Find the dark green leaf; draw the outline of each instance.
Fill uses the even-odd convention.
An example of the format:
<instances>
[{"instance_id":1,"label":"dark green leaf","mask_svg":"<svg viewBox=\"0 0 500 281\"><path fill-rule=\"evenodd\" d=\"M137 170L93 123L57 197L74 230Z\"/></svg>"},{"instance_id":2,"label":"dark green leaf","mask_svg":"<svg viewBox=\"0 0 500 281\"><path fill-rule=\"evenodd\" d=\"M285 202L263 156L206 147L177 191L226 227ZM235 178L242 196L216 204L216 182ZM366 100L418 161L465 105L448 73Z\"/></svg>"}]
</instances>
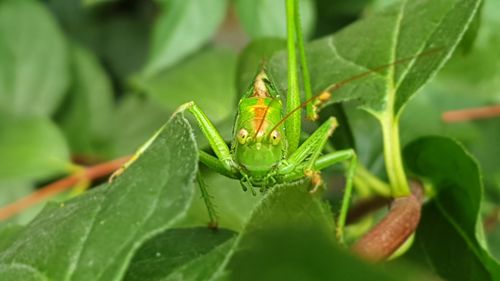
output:
<instances>
[{"instance_id":1,"label":"dark green leaf","mask_svg":"<svg viewBox=\"0 0 500 281\"><path fill-rule=\"evenodd\" d=\"M427 137L418 140L408 145L404 152L405 158L409 169L417 175L431 181L434 188L435 196L424 208L421 221L416 233L416 240L414 246L416 259L426 261L429 267L444 278L451 280L498 280L500 276L500 264L492 258L488 252L483 232L483 227L480 217L480 210L483 194L481 176L475 160L466 152L462 146L450 139L443 137Z\"/></svg>"},{"instance_id":2,"label":"dark green leaf","mask_svg":"<svg viewBox=\"0 0 500 281\"><path fill-rule=\"evenodd\" d=\"M359 99L362 107L378 115L387 112L396 116L406 102L428 79L432 77L448 58L464 34L480 3L480 0L426 0L424 1L402 1L351 25L334 35L310 43L306 47L310 68L313 92L319 93L344 80L378 67L431 50L436 50L426 56L413 59L370 75L354 83L349 83L334 93L331 102L337 102L355 99ZM286 54L275 55L271 63L273 76L278 79L280 88L286 89Z\"/></svg>"},{"instance_id":3,"label":"dark green leaf","mask_svg":"<svg viewBox=\"0 0 500 281\"><path fill-rule=\"evenodd\" d=\"M198 260L203 259L218 247L222 245L232 237L235 233L223 229L215 230L204 227L202 228L180 228L168 230L145 243L138 251L134 257L128 270L124 280L130 281L161 280L176 278L178 280L187 280L185 274L189 272L182 273L183 269ZM205 265L198 265L201 267L195 268L191 268L191 271L201 271Z\"/></svg>"},{"instance_id":4,"label":"dark green leaf","mask_svg":"<svg viewBox=\"0 0 500 281\"><path fill-rule=\"evenodd\" d=\"M68 172L71 167L68 148L63 135L53 122L43 117L18 117L0 113L0 150L1 159L0 164L0 179L5 180L31 180Z\"/></svg>"},{"instance_id":5,"label":"dark green leaf","mask_svg":"<svg viewBox=\"0 0 500 281\"><path fill-rule=\"evenodd\" d=\"M236 62L236 58L234 54L230 52L217 49L211 49L193 57L178 67L169 71L163 72L149 78L138 78L137 83L138 87L149 95L156 101L162 104L165 109L173 111L182 104L192 100L199 104L207 115L213 122L217 122L226 118L233 113L233 108L235 103L234 76Z\"/></svg>"},{"instance_id":6,"label":"dark green leaf","mask_svg":"<svg viewBox=\"0 0 500 281\"><path fill-rule=\"evenodd\" d=\"M237 0L236 5L237 11L241 22L246 31L252 38L273 37L286 38L286 24L285 1L265 0ZM299 0L302 29L306 37L310 36L314 28L315 18L314 1L310 0Z\"/></svg>"},{"instance_id":7,"label":"dark green leaf","mask_svg":"<svg viewBox=\"0 0 500 281\"><path fill-rule=\"evenodd\" d=\"M263 197L259 195L253 196L250 191L244 192L239 182L214 173L210 173L208 169L203 169L202 174L207 185L207 189L215 206L218 217L219 226L236 231L241 231L250 214L257 204ZM209 221L207 210L198 188L195 194L195 199L185 219L180 226L193 226L206 225Z\"/></svg>"},{"instance_id":8,"label":"dark green leaf","mask_svg":"<svg viewBox=\"0 0 500 281\"><path fill-rule=\"evenodd\" d=\"M282 186L271 190L252 213L251 218L240 236L233 254L226 269L228 276L225 280L366 280L368 276L372 280L396 280L385 274L379 272L372 266L365 264L341 250L335 244L333 228L333 217L328 207L322 202L320 198L310 194L304 186Z\"/></svg>"},{"instance_id":9,"label":"dark green leaf","mask_svg":"<svg viewBox=\"0 0 500 281\"><path fill-rule=\"evenodd\" d=\"M64 38L50 15L38 1L22 0L6 0L0 2L0 109L21 115L27 115L48 116L56 110L62 99L69 81L66 48Z\"/></svg>"},{"instance_id":10,"label":"dark green leaf","mask_svg":"<svg viewBox=\"0 0 500 281\"><path fill-rule=\"evenodd\" d=\"M0 252L8 248L12 243L23 228L23 226L16 224L10 223L8 224L0 225Z\"/></svg>"},{"instance_id":11,"label":"dark green leaf","mask_svg":"<svg viewBox=\"0 0 500 281\"><path fill-rule=\"evenodd\" d=\"M103 186L65 203L50 205L22 231L8 249L0 253L0 274L4 280L26 280L23 276L36 276L42 273L50 280L121 280L134 253L145 241L170 227L184 215L191 201L194 187L193 182L197 165L197 148L189 125L179 112L172 117L157 137L138 160L108 186Z\"/></svg>"},{"instance_id":12,"label":"dark green leaf","mask_svg":"<svg viewBox=\"0 0 500 281\"><path fill-rule=\"evenodd\" d=\"M253 41L245 47L239 56L238 60L236 76L237 79L236 84L239 96L243 95L251 83L257 73L266 65L268 61L275 52L286 48L286 40L275 38L261 38Z\"/></svg>"},{"instance_id":13,"label":"dark green leaf","mask_svg":"<svg viewBox=\"0 0 500 281\"><path fill-rule=\"evenodd\" d=\"M84 155L98 155L109 145L113 101L113 95L112 90L108 76L94 56L86 50L75 45L72 49L73 82L70 89L70 94L67 99L58 118L67 138L73 153Z\"/></svg>"},{"instance_id":14,"label":"dark green leaf","mask_svg":"<svg viewBox=\"0 0 500 281\"><path fill-rule=\"evenodd\" d=\"M149 61L145 67L144 74L149 77L174 64L191 53L197 50L211 38L226 15L227 0L158 0L163 10L155 25Z\"/></svg>"}]
</instances>

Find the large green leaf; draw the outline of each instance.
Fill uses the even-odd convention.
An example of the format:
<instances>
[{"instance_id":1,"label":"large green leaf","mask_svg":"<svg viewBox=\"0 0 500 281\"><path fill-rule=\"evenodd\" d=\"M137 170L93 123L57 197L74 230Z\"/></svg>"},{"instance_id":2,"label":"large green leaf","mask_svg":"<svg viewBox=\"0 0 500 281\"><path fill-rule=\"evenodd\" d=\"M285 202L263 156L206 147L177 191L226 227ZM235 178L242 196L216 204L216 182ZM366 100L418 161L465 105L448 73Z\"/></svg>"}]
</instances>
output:
<instances>
[{"instance_id":1,"label":"large green leaf","mask_svg":"<svg viewBox=\"0 0 500 281\"><path fill-rule=\"evenodd\" d=\"M168 230L149 241L142 246L134 257L128 270L124 280L130 281L159 280L192 280L187 277L195 272L201 273L205 270L210 270L210 265L209 261L216 259L210 256L211 250L216 252L225 249L229 249L225 244L235 233L222 229L214 230L207 227L197 228L180 228ZM197 264L202 260L208 259L208 264ZM194 263L199 267L192 267Z\"/></svg>"},{"instance_id":2,"label":"large green leaf","mask_svg":"<svg viewBox=\"0 0 500 281\"><path fill-rule=\"evenodd\" d=\"M241 233L225 268L225 280L366 280L368 276L372 280L396 280L388 275L378 271L374 267L362 262L339 249L335 242L334 236L332 215L327 205L318 197L309 193L306 186L289 185L273 188L254 210L245 228Z\"/></svg>"},{"instance_id":3,"label":"large green leaf","mask_svg":"<svg viewBox=\"0 0 500 281\"><path fill-rule=\"evenodd\" d=\"M69 151L62 132L57 128L53 122L43 117L19 117L0 113L0 153L1 157L0 166L0 179L12 181L40 179L44 177L51 176L69 171L71 163L69 157Z\"/></svg>"},{"instance_id":4,"label":"large green leaf","mask_svg":"<svg viewBox=\"0 0 500 281\"><path fill-rule=\"evenodd\" d=\"M182 104L189 101L194 101L199 104L207 115L213 122L217 122L226 118L234 112L233 110L235 102L234 77L236 62L236 58L233 53L225 50L215 49L211 49L194 56L178 67L144 79L138 77L137 84L140 89L144 91L165 108L172 111Z\"/></svg>"},{"instance_id":5,"label":"large green leaf","mask_svg":"<svg viewBox=\"0 0 500 281\"><path fill-rule=\"evenodd\" d=\"M181 113L176 113L169 121L143 155L122 174L107 186L103 186L65 203L49 205L22 231L8 249L0 253L0 274L3 280L28 280L28 276L34 279L43 276L51 280L121 280L134 253L146 240L166 230L183 216L191 201L194 187L193 183L197 167L197 148L189 125Z\"/></svg>"},{"instance_id":6,"label":"large green leaf","mask_svg":"<svg viewBox=\"0 0 500 281\"><path fill-rule=\"evenodd\" d=\"M500 55L498 51L500 47L500 34L496 31L500 26L496 15L500 10L500 5L494 1L486 1L480 30L474 48L465 56L460 54L451 59L448 63L432 82L421 90L425 93L416 97L409 105L402 117L402 128L401 132L403 141L411 140L419 136L431 134L445 134L461 141L480 162L484 176L487 189L487 195L493 195L492 201L496 202L500 201L500 173L497 156L500 152L500 148L497 141L500 137L500 123L497 119L456 122L441 122L441 114L446 111L494 105L500 103ZM421 118L414 118L417 114Z\"/></svg>"},{"instance_id":7,"label":"large green leaf","mask_svg":"<svg viewBox=\"0 0 500 281\"><path fill-rule=\"evenodd\" d=\"M421 221L416 233L413 254L418 260L425 261L430 268L443 277L450 280L500 280L500 264L488 252L483 232L483 227L480 215L480 211L483 194L483 189L480 172L477 163L463 147L453 140L443 137L427 137L418 140L408 145L404 153L409 169L417 175L431 181L434 188L435 196L424 208Z\"/></svg>"},{"instance_id":8,"label":"large green leaf","mask_svg":"<svg viewBox=\"0 0 500 281\"><path fill-rule=\"evenodd\" d=\"M72 49L73 82L70 89L70 94L59 115L58 118L67 138L73 153L85 155L98 155L100 151L104 150L108 144L111 136L110 133L113 102L113 94L110 82L108 76L94 56L86 50L75 45Z\"/></svg>"},{"instance_id":9,"label":"large green leaf","mask_svg":"<svg viewBox=\"0 0 500 281\"><path fill-rule=\"evenodd\" d=\"M198 49L209 40L216 31L226 14L227 0L158 0L163 10L155 25L149 61L146 66L144 72L146 76L154 75L163 69L167 68Z\"/></svg>"},{"instance_id":10,"label":"large green leaf","mask_svg":"<svg viewBox=\"0 0 500 281\"><path fill-rule=\"evenodd\" d=\"M331 101L336 102L358 99L362 107L378 115L385 112L389 115L397 115L408 100L445 62L455 48L466 30L480 3L479 0L427 0L423 1L402 1L390 6L351 25L332 36L315 41L306 46L310 69L312 87L315 94L330 88L339 82L374 68L381 66L431 50L435 52L423 57L413 59L370 75L356 82L346 84L343 88L334 91ZM286 89L286 54L278 54L271 61L271 69L281 89Z\"/></svg>"},{"instance_id":11,"label":"large green leaf","mask_svg":"<svg viewBox=\"0 0 500 281\"><path fill-rule=\"evenodd\" d=\"M273 37L286 38L286 24L285 1L267 0L236 0L236 6L238 15L243 26L246 31L252 38ZM301 24L306 37L309 37L314 29L315 17L314 1L310 0L300 0L299 2L301 15Z\"/></svg>"},{"instance_id":12,"label":"large green leaf","mask_svg":"<svg viewBox=\"0 0 500 281\"><path fill-rule=\"evenodd\" d=\"M50 15L38 1L24 0L6 0L0 2L0 109L9 111L17 114L47 116L54 112L62 99L68 84L68 68L65 42L59 29Z\"/></svg>"}]
</instances>

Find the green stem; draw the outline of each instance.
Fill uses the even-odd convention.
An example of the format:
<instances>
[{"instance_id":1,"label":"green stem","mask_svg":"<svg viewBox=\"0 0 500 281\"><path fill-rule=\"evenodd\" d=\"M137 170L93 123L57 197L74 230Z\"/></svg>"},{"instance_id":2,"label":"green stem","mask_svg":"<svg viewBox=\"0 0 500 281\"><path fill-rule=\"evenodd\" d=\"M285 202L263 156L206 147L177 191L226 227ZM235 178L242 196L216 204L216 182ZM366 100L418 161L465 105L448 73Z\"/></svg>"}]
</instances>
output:
<instances>
[{"instance_id":1,"label":"green stem","mask_svg":"<svg viewBox=\"0 0 500 281\"><path fill-rule=\"evenodd\" d=\"M297 74L297 52L295 47L296 41L295 10L296 12L295 4L295 0L287 0L286 3L287 25L287 37L288 59L288 93L286 103L286 111L289 112L300 106L300 95ZM298 148L299 144L301 128L301 112L298 111L288 118L285 123L285 132L288 144L288 156Z\"/></svg>"},{"instance_id":2,"label":"green stem","mask_svg":"<svg viewBox=\"0 0 500 281\"><path fill-rule=\"evenodd\" d=\"M301 25L300 10L299 1L295 0L295 25L297 40L297 45L299 50L301 69L302 76L304 89L305 93L305 100L309 100L312 96L312 91L309 72L308 68L307 59L304 46L305 42L303 36ZM316 120L318 116L314 110L313 103L308 103L306 107L306 115L309 120Z\"/></svg>"},{"instance_id":3,"label":"green stem","mask_svg":"<svg viewBox=\"0 0 500 281\"><path fill-rule=\"evenodd\" d=\"M374 192L382 196L387 197L391 195L391 187L386 183L373 174L362 165L360 163L357 168L355 178L355 182L363 186L368 186L369 190Z\"/></svg>"},{"instance_id":4,"label":"green stem","mask_svg":"<svg viewBox=\"0 0 500 281\"><path fill-rule=\"evenodd\" d=\"M392 188L392 193L393 197L400 197L407 196L411 194L405 173L402 160L399 135L399 118L394 116L391 110L382 115L381 121L384 145L384 156L387 174Z\"/></svg>"}]
</instances>

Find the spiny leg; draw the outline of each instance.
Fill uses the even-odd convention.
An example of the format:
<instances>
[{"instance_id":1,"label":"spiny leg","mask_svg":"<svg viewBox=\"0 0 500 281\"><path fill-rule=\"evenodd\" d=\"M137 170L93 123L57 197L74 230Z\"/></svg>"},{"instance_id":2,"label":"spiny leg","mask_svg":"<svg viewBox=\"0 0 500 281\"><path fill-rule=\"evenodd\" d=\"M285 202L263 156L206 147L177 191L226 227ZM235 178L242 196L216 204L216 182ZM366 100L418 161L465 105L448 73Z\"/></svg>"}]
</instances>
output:
<instances>
[{"instance_id":1,"label":"spiny leg","mask_svg":"<svg viewBox=\"0 0 500 281\"><path fill-rule=\"evenodd\" d=\"M282 175L285 181L291 181L299 179L305 175L311 178L314 186L312 192L321 184L321 180L317 171L340 162L351 160L346 173L346 183L340 211L336 226L336 233L339 243L344 244L343 230L345 225L349 203L352 191L353 178L357 163L356 155L352 149L338 151L320 156L326 142L337 125L335 118L330 118L321 125L287 160L285 165L280 167L278 173Z\"/></svg>"},{"instance_id":2,"label":"spiny leg","mask_svg":"<svg viewBox=\"0 0 500 281\"><path fill-rule=\"evenodd\" d=\"M207 209L208 215L210 220L208 226L215 229L218 227L218 218L216 210L214 205L211 200L212 198L208 192L206 183L204 182L202 174L199 170L197 176L197 180L204 203Z\"/></svg>"},{"instance_id":3,"label":"spiny leg","mask_svg":"<svg viewBox=\"0 0 500 281\"><path fill-rule=\"evenodd\" d=\"M315 160L313 168L317 171L341 162L348 161L350 160L346 173L346 182L339 215L336 224L336 236L340 244L344 244L344 228L351 196L352 194L353 181L357 163L357 157L355 153L352 149L348 149L344 150L338 151L324 155ZM286 181L294 181L304 177L303 169L309 167L310 162L305 162L300 165L296 166L296 171L286 174L283 179Z\"/></svg>"},{"instance_id":4,"label":"spiny leg","mask_svg":"<svg viewBox=\"0 0 500 281\"><path fill-rule=\"evenodd\" d=\"M201 130L209 142L210 145L217 157L215 157L203 151L199 150L199 160L208 167L225 176L236 179L241 177L233 160L228 147L213 124L198 106L192 101L181 106L178 110L187 110L192 113ZM217 227L217 217L214 206L211 201L205 184L203 181L201 173L198 173L197 177L199 186L207 209L210 220L209 226L213 227Z\"/></svg>"},{"instance_id":5,"label":"spiny leg","mask_svg":"<svg viewBox=\"0 0 500 281\"><path fill-rule=\"evenodd\" d=\"M297 166L301 165L306 161L308 165L303 168L313 168L314 163L318 158L326 143L329 137L337 126L337 122L335 118L329 118L293 153L289 156L283 164L278 168L278 173L285 176L297 170Z\"/></svg>"},{"instance_id":6,"label":"spiny leg","mask_svg":"<svg viewBox=\"0 0 500 281\"><path fill-rule=\"evenodd\" d=\"M346 221L349 206L352 193L353 183L355 173L357 165L357 157L353 149L346 149L321 156L314 164L314 168L320 170L333 165L337 163L350 160L346 173L346 182L343 195L340 212L337 220L336 227L336 235L338 240L340 244L344 244L344 228Z\"/></svg>"},{"instance_id":7,"label":"spiny leg","mask_svg":"<svg viewBox=\"0 0 500 281\"><path fill-rule=\"evenodd\" d=\"M220 171L222 166L225 170L225 174L229 174L237 177L238 173L229 149L222 137L213 124L208 118L202 110L193 102L188 102L179 107L178 111L187 110L193 115L198 125L209 142L211 147L216 155L220 163L220 165L213 161L210 161L209 157L205 157L209 154L204 154L202 158L200 153L200 160L202 161L207 160L207 162L202 162L211 168L213 168L218 171Z\"/></svg>"}]
</instances>

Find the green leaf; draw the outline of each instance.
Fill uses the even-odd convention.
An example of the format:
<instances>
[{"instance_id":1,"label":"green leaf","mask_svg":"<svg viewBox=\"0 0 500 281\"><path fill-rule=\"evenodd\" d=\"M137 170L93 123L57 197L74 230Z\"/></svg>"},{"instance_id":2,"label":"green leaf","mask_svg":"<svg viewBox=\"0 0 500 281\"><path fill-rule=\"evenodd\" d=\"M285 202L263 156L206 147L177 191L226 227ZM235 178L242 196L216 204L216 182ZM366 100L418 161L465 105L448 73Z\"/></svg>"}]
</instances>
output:
<instances>
[{"instance_id":1,"label":"green leaf","mask_svg":"<svg viewBox=\"0 0 500 281\"><path fill-rule=\"evenodd\" d=\"M0 110L9 111L15 114L45 116L52 114L60 104L68 84L68 70L66 48L65 42L60 31L49 13L38 1L20 0L6 0L0 2Z\"/></svg>"},{"instance_id":2,"label":"green leaf","mask_svg":"<svg viewBox=\"0 0 500 281\"><path fill-rule=\"evenodd\" d=\"M252 38L273 37L286 38L286 24L285 1L265 0L236 0L236 7L240 21L246 31ZM304 31L305 37L309 37L312 33L314 27L315 19L314 1L308 0L300 0L301 24Z\"/></svg>"},{"instance_id":3,"label":"green leaf","mask_svg":"<svg viewBox=\"0 0 500 281\"><path fill-rule=\"evenodd\" d=\"M190 264L197 263L197 260L206 259L212 250L217 251L217 248L229 240L230 242L234 232L221 229L215 230L205 227L200 227L196 228L179 228L168 230L145 243L138 251L134 257L128 270L124 280L130 281L155 280L167 280L171 279L182 280L187 280L185 268L190 268L190 271L194 271L199 272L211 268L202 264L197 268L191 268Z\"/></svg>"},{"instance_id":4,"label":"green leaf","mask_svg":"<svg viewBox=\"0 0 500 281\"><path fill-rule=\"evenodd\" d=\"M2 158L0 162L0 179L10 181L39 179L61 173L69 172L71 165L68 148L63 135L53 122L43 117L18 117L7 114L0 113L0 148L0 154Z\"/></svg>"},{"instance_id":5,"label":"green leaf","mask_svg":"<svg viewBox=\"0 0 500 281\"><path fill-rule=\"evenodd\" d=\"M274 53L278 51L286 48L286 40L277 38L263 38L254 40L249 44L245 48L238 57L238 61L236 75L237 80L236 84L239 96L243 95L250 85L258 72L263 68Z\"/></svg>"},{"instance_id":6,"label":"green leaf","mask_svg":"<svg viewBox=\"0 0 500 281\"><path fill-rule=\"evenodd\" d=\"M476 162L464 148L453 140L443 137L426 137L413 142L406 147L404 155L410 170L417 175L430 181L434 188L435 196L424 208L421 221L416 233L413 255L419 260L425 260L428 266L445 279L454 280L498 280L500 276L500 265L488 252L483 232L483 227L480 216L480 211L483 194L483 189L480 172Z\"/></svg>"},{"instance_id":7,"label":"green leaf","mask_svg":"<svg viewBox=\"0 0 500 281\"><path fill-rule=\"evenodd\" d=\"M235 103L234 76L236 62L236 58L234 54L228 51L217 49L210 49L190 58L189 60L174 69L160 73L152 77L136 80L137 86L148 94L154 101L158 102L166 109L172 111L182 104L189 101L194 101L199 104L210 119L215 123L226 118L234 112L233 109Z\"/></svg>"},{"instance_id":8,"label":"green leaf","mask_svg":"<svg viewBox=\"0 0 500 281\"><path fill-rule=\"evenodd\" d=\"M410 97L430 78L439 70L453 51L465 32L479 5L480 0L446 0L440 1L426 0L424 1L404 1L388 7L347 27L334 35L310 43L306 47L310 67L311 81L314 93L320 93L339 82L374 68L394 62L400 59L411 57L423 52L437 48L441 49L424 57L416 58L401 64L383 70L357 81L347 84L332 95L332 103L356 99L360 101L362 107L378 115L384 112L396 116ZM275 55L271 62L271 71L278 80L281 89L286 89L286 54Z\"/></svg>"},{"instance_id":9,"label":"green leaf","mask_svg":"<svg viewBox=\"0 0 500 281\"><path fill-rule=\"evenodd\" d=\"M213 36L226 15L227 4L227 0L158 0L161 6L163 11L155 24L149 61L145 67L144 74L148 77L155 74L179 61L183 58L197 50Z\"/></svg>"},{"instance_id":10,"label":"green leaf","mask_svg":"<svg viewBox=\"0 0 500 281\"><path fill-rule=\"evenodd\" d=\"M458 139L477 159L480 163L484 177L486 190L486 198L496 203L500 198L500 171L498 167L498 155L500 151L497 140L500 136L500 124L497 119L456 122L442 122L442 113L451 110L458 110L477 107L490 106L500 103L500 56L498 49L500 45L500 36L498 32L491 32L500 28L496 14L489 15L489 11L500 11L500 9L495 9L496 2L486 1L480 30L474 48L465 56L460 53L453 57L436 77L436 78L422 89L423 94L415 97L406 109L401 119L401 134L403 143L424 135L435 134L443 134Z\"/></svg>"},{"instance_id":11,"label":"green leaf","mask_svg":"<svg viewBox=\"0 0 500 281\"><path fill-rule=\"evenodd\" d=\"M396 280L369 265L362 262L339 249L334 240L333 217L328 207L320 198L310 194L305 186L289 185L275 188L269 191L261 202L254 210L250 219L234 247L234 253L230 258L226 269L226 280L366 280L368 276L372 280Z\"/></svg>"},{"instance_id":12,"label":"green leaf","mask_svg":"<svg viewBox=\"0 0 500 281\"><path fill-rule=\"evenodd\" d=\"M207 184L207 189L215 206L218 217L218 223L220 227L226 228L238 232L242 230L252 211L256 205L262 198L262 196L253 196L250 191L243 192L239 181L225 177L214 172L209 173L210 169L204 169L202 172L204 182ZM209 221L207 210L198 188L195 194L195 198L186 218L180 224L180 226L193 226L206 225Z\"/></svg>"},{"instance_id":13,"label":"green leaf","mask_svg":"<svg viewBox=\"0 0 500 281\"><path fill-rule=\"evenodd\" d=\"M0 253L0 274L4 280L25 280L24 276L34 277L43 273L49 280L121 280L134 253L145 241L169 228L183 216L192 199L197 163L197 148L189 125L180 112L172 117L149 147L144 152L127 170L110 184L96 189L65 203L50 205L22 231L12 245L6 250Z\"/></svg>"},{"instance_id":14,"label":"green leaf","mask_svg":"<svg viewBox=\"0 0 500 281\"><path fill-rule=\"evenodd\" d=\"M110 137L111 119L113 112L113 94L110 82L106 73L97 60L91 53L84 49L75 45L72 49L73 82L70 89L69 95L58 116L62 128L67 138L73 153L84 155L101 155L101 152L106 149L109 144Z\"/></svg>"},{"instance_id":15,"label":"green leaf","mask_svg":"<svg viewBox=\"0 0 500 281\"><path fill-rule=\"evenodd\" d=\"M0 252L1 252L9 247L23 228L23 226L16 224L10 223L8 224L0 225Z\"/></svg>"}]
</instances>

